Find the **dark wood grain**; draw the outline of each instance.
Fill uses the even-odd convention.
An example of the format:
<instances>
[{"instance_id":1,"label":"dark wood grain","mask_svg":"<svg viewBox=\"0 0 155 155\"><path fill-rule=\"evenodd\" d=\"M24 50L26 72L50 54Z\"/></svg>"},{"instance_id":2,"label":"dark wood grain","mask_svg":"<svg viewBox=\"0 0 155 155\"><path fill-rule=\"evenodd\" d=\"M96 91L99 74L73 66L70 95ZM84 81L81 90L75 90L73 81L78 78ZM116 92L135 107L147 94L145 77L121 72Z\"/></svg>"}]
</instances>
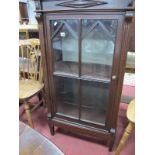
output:
<instances>
[{"instance_id":1,"label":"dark wood grain","mask_svg":"<svg viewBox=\"0 0 155 155\"><path fill-rule=\"evenodd\" d=\"M27 7L27 3L21 2L19 2L19 7L21 22L22 25L24 21L25 22L28 23L29 22L28 11Z\"/></svg>"},{"instance_id":2,"label":"dark wood grain","mask_svg":"<svg viewBox=\"0 0 155 155\"><path fill-rule=\"evenodd\" d=\"M123 78L125 69L126 55L129 46L132 17L134 11L134 7L132 3L126 0L111 0L108 4L104 5L94 6L87 8L69 8L57 5L61 1L43 0L41 2L38 0L37 5L37 15L41 14L43 18L39 18L39 33L42 44L42 54L44 58L44 71L46 91L47 95L46 95L48 103L48 112L49 110L48 120L51 131L51 134L54 134L54 126L57 126L69 131L89 136L95 138L101 139L106 141L111 151L115 139L116 127L118 111L121 95L123 82ZM100 22L94 23L91 27L87 28L92 32L96 25L100 25L105 32L105 27L99 20L103 19L110 20L117 20L117 28L113 58L112 68L111 71L110 78L98 78L94 75L98 72L91 73L90 75L83 75L83 70L88 72L88 68L91 64L82 65L82 44L83 34L82 23L84 19L97 20ZM53 39L59 32L59 30L55 33L51 26L51 20L57 20L62 21L63 25L67 25L68 32L75 36L74 30L70 26L64 19L73 20L78 20L79 22L77 39L78 43L78 72L75 74L68 71L64 72L56 71L54 67L55 63L54 56L54 51L52 43ZM82 93L83 85L82 87L83 80L88 81L93 85L94 82L98 83L102 83L104 88L109 88L107 108L104 116L102 118L106 120L101 123L92 121L90 114L89 116L89 120L82 120L82 111L85 105L87 107L87 99L86 97L82 100L83 91ZM75 100L73 94L66 98L62 95L58 95L55 88L62 89L63 88L61 83L56 85L54 78L59 78L64 79L68 78L77 80L76 86L77 84L77 94L76 99L77 109L73 107L68 116L67 114L68 110L67 106L63 107L63 102L67 102L69 98L73 102L72 106L76 106L75 105ZM73 63L69 63L73 71L75 68L75 64ZM58 104L57 105L58 96L62 97L58 99L64 101ZM64 90L69 91L76 89L72 87ZM97 97L98 93L94 92L94 97ZM61 108L63 113L58 112L59 108ZM77 118L73 115L78 111ZM62 91L61 93L63 94L67 93ZM111 78L116 75L115 79ZM55 35L51 38L51 34ZM88 112L84 113L88 116ZM86 104L83 105L82 102ZM62 107L57 107L61 105ZM108 65L106 68L108 69Z\"/></svg>"}]
</instances>

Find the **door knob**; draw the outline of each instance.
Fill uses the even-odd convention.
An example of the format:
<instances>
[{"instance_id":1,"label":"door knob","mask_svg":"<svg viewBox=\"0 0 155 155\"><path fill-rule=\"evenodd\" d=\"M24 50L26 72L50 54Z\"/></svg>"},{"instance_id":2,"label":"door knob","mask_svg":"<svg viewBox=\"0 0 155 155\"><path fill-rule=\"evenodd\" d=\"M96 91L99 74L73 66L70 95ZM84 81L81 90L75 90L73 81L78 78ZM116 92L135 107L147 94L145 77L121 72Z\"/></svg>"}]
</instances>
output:
<instances>
[{"instance_id":1,"label":"door knob","mask_svg":"<svg viewBox=\"0 0 155 155\"><path fill-rule=\"evenodd\" d=\"M112 80L115 80L117 77L118 76L114 75L112 76Z\"/></svg>"}]
</instances>

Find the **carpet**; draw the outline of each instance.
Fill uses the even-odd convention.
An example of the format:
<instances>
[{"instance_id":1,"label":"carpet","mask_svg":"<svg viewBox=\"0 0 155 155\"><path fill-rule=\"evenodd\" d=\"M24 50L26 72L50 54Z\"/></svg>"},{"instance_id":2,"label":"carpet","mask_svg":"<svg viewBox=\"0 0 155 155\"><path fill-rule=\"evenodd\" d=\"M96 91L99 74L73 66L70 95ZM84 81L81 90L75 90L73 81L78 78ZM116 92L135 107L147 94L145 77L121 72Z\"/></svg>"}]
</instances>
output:
<instances>
[{"instance_id":1,"label":"carpet","mask_svg":"<svg viewBox=\"0 0 155 155\"><path fill-rule=\"evenodd\" d=\"M67 155L114 155L114 151L113 152L109 152L107 147L102 144L89 139L89 140L85 138L76 136L66 132L65 133L58 129L56 133L53 137L50 133L50 131L48 125L46 116L47 112L47 108L41 107L32 113L32 117L34 124L34 128L39 132L45 136L55 144ZM115 150L127 124L126 111L128 105L124 103L120 103L120 105L117 123L117 129L115 141L113 149L114 150ZM135 149L135 133L133 130L133 132L130 136L124 148L121 153L121 155L134 155ZM20 115L19 119L24 122L27 123L26 116L25 118L25 113L23 113L23 105L21 105L20 108ZM128 93L133 95L135 93L131 92L133 93L130 92L134 90L130 90ZM37 101L37 98L32 99L36 101ZM127 91L127 87L123 88Z\"/></svg>"}]
</instances>

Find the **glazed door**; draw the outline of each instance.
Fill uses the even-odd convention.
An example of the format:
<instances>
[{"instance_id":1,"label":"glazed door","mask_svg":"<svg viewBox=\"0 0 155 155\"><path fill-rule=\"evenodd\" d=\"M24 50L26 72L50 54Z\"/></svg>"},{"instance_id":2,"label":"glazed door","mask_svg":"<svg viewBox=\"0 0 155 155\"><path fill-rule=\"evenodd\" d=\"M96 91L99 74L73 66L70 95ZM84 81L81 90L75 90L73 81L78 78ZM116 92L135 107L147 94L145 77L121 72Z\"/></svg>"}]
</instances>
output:
<instances>
[{"instance_id":1,"label":"glazed door","mask_svg":"<svg viewBox=\"0 0 155 155\"><path fill-rule=\"evenodd\" d=\"M48 37L48 46L49 50L47 54L49 58L50 62L50 66L49 70L51 74L50 81L52 81L51 85L51 89L54 106L55 110L54 115L67 117L84 122L105 126L111 108L114 103L115 94L113 90L116 88L117 84L120 50L121 31L122 25L122 15L102 15L84 16L76 15L72 16L58 15L48 15L46 20Z\"/></svg>"},{"instance_id":2,"label":"glazed door","mask_svg":"<svg viewBox=\"0 0 155 155\"><path fill-rule=\"evenodd\" d=\"M54 88L53 93L55 108L56 106L55 111L57 115L65 116L75 118L73 119L78 119L79 117L79 94L78 96L79 88L78 80L79 66L79 32L80 24L79 20L75 19L58 19L56 20L51 20L49 21L50 25L50 30L51 36L50 45L52 57L52 72Z\"/></svg>"},{"instance_id":3,"label":"glazed door","mask_svg":"<svg viewBox=\"0 0 155 155\"><path fill-rule=\"evenodd\" d=\"M113 60L115 51L117 30L118 25L118 21L115 19L83 19L82 21L81 50L81 77L85 78L87 80L82 80L81 83L82 98L81 103L81 119L85 121L90 121L93 123L97 123L104 124L106 119L107 110L107 106L109 101L109 97L111 96L110 92L110 88L112 72Z\"/></svg>"}]
</instances>

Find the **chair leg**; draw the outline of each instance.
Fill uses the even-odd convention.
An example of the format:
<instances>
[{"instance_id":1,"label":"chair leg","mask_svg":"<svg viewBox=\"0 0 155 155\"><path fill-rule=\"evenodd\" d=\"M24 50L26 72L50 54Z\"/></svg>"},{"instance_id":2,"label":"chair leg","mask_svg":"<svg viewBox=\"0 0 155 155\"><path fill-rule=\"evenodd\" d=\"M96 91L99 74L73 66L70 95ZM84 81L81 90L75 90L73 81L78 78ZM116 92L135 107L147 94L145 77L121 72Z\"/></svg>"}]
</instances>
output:
<instances>
[{"instance_id":1,"label":"chair leg","mask_svg":"<svg viewBox=\"0 0 155 155\"><path fill-rule=\"evenodd\" d=\"M129 137L132 132L132 131L134 128L134 123L130 122L128 123L130 124L128 124L122 137L116 150L115 155L120 155L120 153L124 146Z\"/></svg>"},{"instance_id":2,"label":"chair leg","mask_svg":"<svg viewBox=\"0 0 155 155\"><path fill-rule=\"evenodd\" d=\"M25 108L26 115L28 122L28 124L31 125L29 126L33 128L33 124L32 120L29 106L27 102L25 100L24 104L24 108Z\"/></svg>"}]
</instances>

